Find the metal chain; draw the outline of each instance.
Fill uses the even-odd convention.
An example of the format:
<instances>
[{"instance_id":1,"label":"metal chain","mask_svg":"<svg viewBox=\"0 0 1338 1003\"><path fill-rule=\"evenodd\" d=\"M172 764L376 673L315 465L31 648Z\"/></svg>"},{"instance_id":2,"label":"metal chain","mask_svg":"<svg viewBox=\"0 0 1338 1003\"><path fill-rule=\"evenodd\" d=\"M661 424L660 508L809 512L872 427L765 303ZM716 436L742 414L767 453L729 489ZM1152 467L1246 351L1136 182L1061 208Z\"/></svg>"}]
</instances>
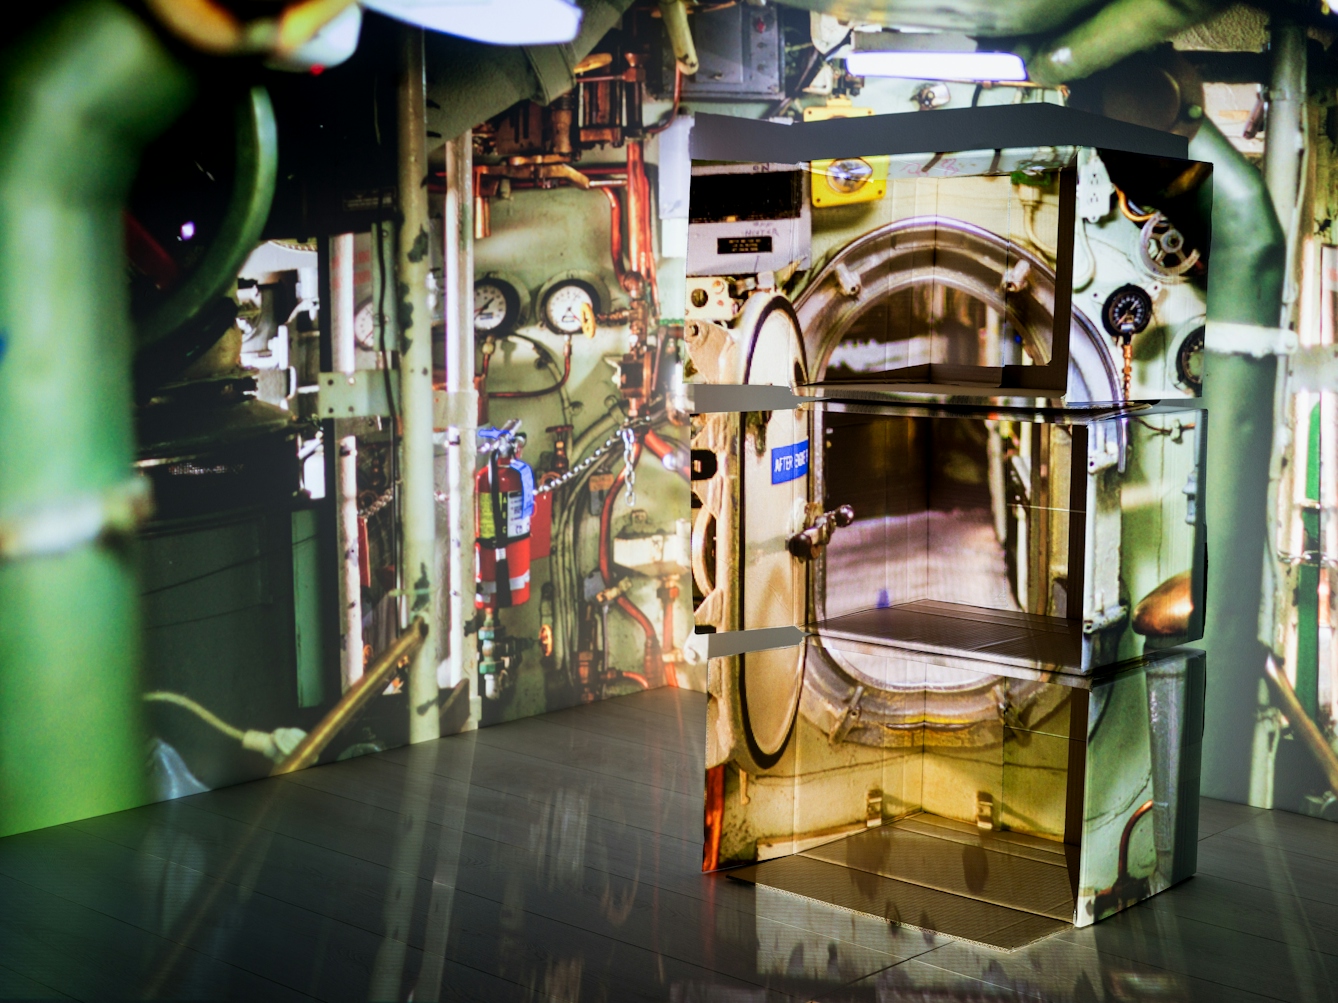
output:
<instances>
[{"instance_id":1,"label":"metal chain","mask_svg":"<svg viewBox=\"0 0 1338 1003\"><path fill-rule=\"evenodd\" d=\"M580 475L593 466L619 443L623 443L625 461L630 455L630 449L627 445L628 437L634 444L635 440L634 430L650 424L649 419L642 418L624 425L591 454L557 478L546 483L536 489L536 494L548 493L564 485ZM634 483L634 470L629 463L628 484Z\"/></svg>"},{"instance_id":2,"label":"metal chain","mask_svg":"<svg viewBox=\"0 0 1338 1003\"><path fill-rule=\"evenodd\" d=\"M365 508L359 510L358 516L363 519L369 519L388 505L394 499L394 487L392 486Z\"/></svg>"},{"instance_id":3,"label":"metal chain","mask_svg":"<svg viewBox=\"0 0 1338 1003\"><path fill-rule=\"evenodd\" d=\"M635 504L636 499L635 488L636 471L635 467L636 455L636 435L631 427L625 426L621 429L624 450L626 503L629 507Z\"/></svg>"}]
</instances>

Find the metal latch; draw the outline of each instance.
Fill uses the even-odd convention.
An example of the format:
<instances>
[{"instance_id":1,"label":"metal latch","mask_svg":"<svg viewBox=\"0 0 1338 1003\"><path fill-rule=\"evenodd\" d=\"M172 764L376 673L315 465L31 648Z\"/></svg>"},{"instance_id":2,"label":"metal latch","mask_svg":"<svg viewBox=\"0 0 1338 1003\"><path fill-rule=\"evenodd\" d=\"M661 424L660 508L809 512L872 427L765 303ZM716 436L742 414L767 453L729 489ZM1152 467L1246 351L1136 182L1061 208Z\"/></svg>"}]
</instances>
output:
<instances>
[{"instance_id":1,"label":"metal latch","mask_svg":"<svg viewBox=\"0 0 1338 1003\"><path fill-rule=\"evenodd\" d=\"M855 514L852 505L843 505L833 510L821 513L812 518L807 528L789 538L786 549L795 557L807 561L812 561L826 545L837 528L849 526L854 520Z\"/></svg>"}]
</instances>

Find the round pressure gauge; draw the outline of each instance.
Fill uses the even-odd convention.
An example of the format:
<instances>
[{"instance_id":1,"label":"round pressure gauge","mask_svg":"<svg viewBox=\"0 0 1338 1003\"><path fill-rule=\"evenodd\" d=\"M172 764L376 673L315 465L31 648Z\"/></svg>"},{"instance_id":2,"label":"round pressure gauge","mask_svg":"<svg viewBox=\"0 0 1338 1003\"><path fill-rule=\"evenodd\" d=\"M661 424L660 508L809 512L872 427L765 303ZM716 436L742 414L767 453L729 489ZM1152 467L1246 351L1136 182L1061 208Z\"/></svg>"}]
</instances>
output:
<instances>
[{"instance_id":1,"label":"round pressure gauge","mask_svg":"<svg viewBox=\"0 0 1338 1003\"><path fill-rule=\"evenodd\" d=\"M368 300L359 306L354 317L354 335L357 342L361 347L367 350L376 350L375 339L376 329L374 307L373 300Z\"/></svg>"},{"instance_id":2,"label":"round pressure gauge","mask_svg":"<svg viewBox=\"0 0 1338 1003\"><path fill-rule=\"evenodd\" d=\"M1177 374L1181 383L1196 394L1202 391L1203 377L1203 355L1205 344L1205 327L1199 327L1186 336L1178 349L1176 359Z\"/></svg>"},{"instance_id":3,"label":"round pressure gauge","mask_svg":"<svg viewBox=\"0 0 1338 1003\"><path fill-rule=\"evenodd\" d=\"M504 280L494 277L486 277L476 281L474 289L474 328L476 332L485 333L510 330L516 325L520 311L520 296L514 287Z\"/></svg>"},{"instance_id":4,"label":"round pressure gauge","mask_svg":"<svg viewBox=\"0 0 1338 1003\"><path fill-rule=\"evenodd\" d=\"M552 286L545 295L542 304L542 319L545 325L555 333L565 335L580 334L583 329L582 317L583 311L592 315L599 313L597 293L589 283L578 279L566 279Z\"/></svg>"},{"instance_id":5,"label":"round pressure gauge","mask_svg":"<svg viewBox=\"0 0 1338 1003\"><path fill-rule=\"evenodd\" d=\"M1126 343L1135 335L1146 329L1151 321L1153 310L1152 300L1146 291L1135 285L1125 285L1112 292L1103 306L1101 315L1104 327L1111 336Z\"/></svg>"}]
</instances>

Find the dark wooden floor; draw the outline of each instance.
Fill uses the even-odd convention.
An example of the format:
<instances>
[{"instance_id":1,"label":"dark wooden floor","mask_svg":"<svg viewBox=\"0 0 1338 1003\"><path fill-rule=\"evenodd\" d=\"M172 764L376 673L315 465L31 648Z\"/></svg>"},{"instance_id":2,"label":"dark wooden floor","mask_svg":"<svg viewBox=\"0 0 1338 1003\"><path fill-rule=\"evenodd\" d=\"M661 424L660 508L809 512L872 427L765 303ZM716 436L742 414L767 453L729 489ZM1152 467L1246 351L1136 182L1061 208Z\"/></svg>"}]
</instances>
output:
<instances>
[{"instance_id":1,"label":"dark wooden floor","mask_svg":"<svg viewBox=\"0 0 1338 1003\"><path fill-rule=\"evenodd\" d=\"M1093 928L1066 931L1013 953L995 952L764 888L700 874L704 696L660 690L423 745L0 840L0 998L319 1000L426 1000L729 1003L944 1001L1338 1001L1338 824L1205 800L1199 877Z\"/></svg>"}]
</instances>

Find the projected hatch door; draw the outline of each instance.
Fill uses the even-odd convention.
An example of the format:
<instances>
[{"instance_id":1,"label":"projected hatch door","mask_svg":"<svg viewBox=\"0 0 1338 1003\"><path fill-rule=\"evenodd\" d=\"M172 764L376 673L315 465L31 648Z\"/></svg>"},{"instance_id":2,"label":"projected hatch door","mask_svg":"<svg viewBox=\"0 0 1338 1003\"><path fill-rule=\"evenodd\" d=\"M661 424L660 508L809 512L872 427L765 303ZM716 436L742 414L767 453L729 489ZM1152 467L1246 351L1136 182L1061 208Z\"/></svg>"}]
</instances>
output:
<instances>
[{"instance_id":1,"label":"projected hatch door","mask_svg":"<svg viewBox=\"0 0 1338 1003\"><path fill-rule=\"evenodd\" d=\"M741 621L744 629L797 625L807 620L807 565L787 550L788 539L803 528L811 483L810 468L809 415L804 411L749 412L743 416L740 451L743 540ZM747 748L755 769L766 769L780 759L791 733L803 683L804 645L743 654L739 670L740 703ZM802 335L790 301L778 294L757 294L746 303L739 327L745 338L745 382L788 387L805 381L807 372Z\"/></svg>"}]
</instances>

